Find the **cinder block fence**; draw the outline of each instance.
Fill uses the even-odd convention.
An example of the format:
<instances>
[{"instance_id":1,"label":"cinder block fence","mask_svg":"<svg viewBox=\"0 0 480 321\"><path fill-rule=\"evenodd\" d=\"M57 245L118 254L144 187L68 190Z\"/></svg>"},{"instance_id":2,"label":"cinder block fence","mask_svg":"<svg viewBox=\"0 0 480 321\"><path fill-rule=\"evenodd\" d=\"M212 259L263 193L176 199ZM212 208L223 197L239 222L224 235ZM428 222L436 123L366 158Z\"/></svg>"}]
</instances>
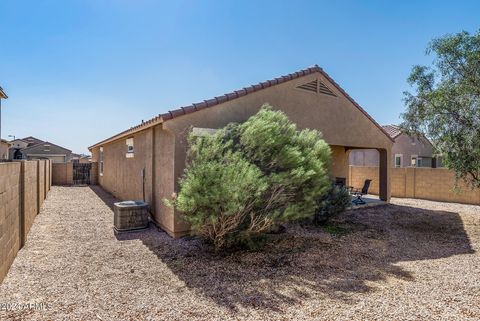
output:
<instances>
[{"instance_id":1,"label":"cinder block fence","mask_svg":"<svg viewBox=\"0 0 480 321\"><path fill-rule=\"evenodd\" d=\"M18 252L25 243L28 233L51 187L51 162L47 160L12 162L0 163L0 282L2 281Z\"/></svg>"},{"instance_id":2,"label":"cinder block fence","mask_svg":"<svg viewBox=\"0 0 480 321\"><path fill-rule=\"evenodd\" d=\"M74 163L68 162L70 163L56 163L52 164L52 184L55 185L65 186L74 185L73 173L74 173L73 166L74 168ZM96 185L98 181L98 163L92 161L90 171L90 185Z\"/></svg>"},{"instance_id":3,"label":"cinder block fence","mask_svg":"<svg viewBox=\"0 0 480 321\"><path fill-rule=\"evenodd\" d=\"M422 168L409 167L405 168L391 168L391 194L393 197L408 198L414 198L438 201L480 205L480 189L473 189L466 185L463 181L455 182L455 175L453 171L443 168ZM369 193L378 194L378 175L379 171L378 167L349 166L349 185L356 187L361 187L366 179L372 179L372 184Z\"/></svg>"}]
</instances>

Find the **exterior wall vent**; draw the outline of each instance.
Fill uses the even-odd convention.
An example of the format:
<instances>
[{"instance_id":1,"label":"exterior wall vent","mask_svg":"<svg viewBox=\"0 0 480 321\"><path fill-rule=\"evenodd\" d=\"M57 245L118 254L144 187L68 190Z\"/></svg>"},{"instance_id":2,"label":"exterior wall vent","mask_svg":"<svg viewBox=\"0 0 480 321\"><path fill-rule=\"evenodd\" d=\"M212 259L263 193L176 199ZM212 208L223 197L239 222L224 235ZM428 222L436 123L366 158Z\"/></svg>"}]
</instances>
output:
<instances>
[{"instance_id":1,"label":"exterior wall vent","mask_svg":"<svg viewBox=\"0 0 480 321\"><path fill-rule=\"evenodd\" d=\"M317 93L318 82L319 81L315 80L314 81L307 83L297 87L298 88L309 91Z\"/></svg>"},{"instance_id":2,"label":"exterior wall vent","mask_svg":"<svg viewBox=\"0 0 480 321\"><path fill-rule=\"evenodd\" d=\"M299 86L297 88L308 91L316 93L329 95L334 96L336 97L335 93L328 88L324 83L317 79L315 80Z\"/></svg>"},{"instance_id":3,"label":"exterior wall vent","mask_svg":"<svg viewBox=\"0 0 480 321\"><path fill-rule=\"evenodd\" d=\"M325 84L319 81L319 85L318 90L319 93L325 94L333 96L336 96Z\"/></svg>"}]
</instances>

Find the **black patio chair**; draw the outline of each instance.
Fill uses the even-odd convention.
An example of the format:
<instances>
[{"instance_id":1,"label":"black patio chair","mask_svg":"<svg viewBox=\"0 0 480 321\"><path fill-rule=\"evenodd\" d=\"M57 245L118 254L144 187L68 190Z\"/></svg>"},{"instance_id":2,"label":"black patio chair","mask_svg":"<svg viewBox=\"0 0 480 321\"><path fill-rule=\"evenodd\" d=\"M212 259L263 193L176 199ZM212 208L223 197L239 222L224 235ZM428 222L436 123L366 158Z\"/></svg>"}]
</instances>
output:
<instances>
[{"instance_id":1,"label":"black patio chair","mask_svg":"<svg viewBox=\"0 0 480 321\"><path fill-rule=\"evenodd\" d=\"M355 197L357 197L351 202L356 205L361 205L366 204L362 197L368 194L369 187L372 180L370 179L366 179L362 188L363 189L357 189L351 188L351 194Z\"/></svg>"}]
</instances>

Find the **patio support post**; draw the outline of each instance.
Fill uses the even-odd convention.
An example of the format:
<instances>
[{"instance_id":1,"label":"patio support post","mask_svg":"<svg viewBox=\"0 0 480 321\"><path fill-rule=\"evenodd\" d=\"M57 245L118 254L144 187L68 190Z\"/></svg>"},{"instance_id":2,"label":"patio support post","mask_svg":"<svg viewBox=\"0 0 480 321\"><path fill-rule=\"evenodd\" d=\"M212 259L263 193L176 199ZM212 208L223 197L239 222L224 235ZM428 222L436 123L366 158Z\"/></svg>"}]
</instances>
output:
<instances>
[{"instance_id":1,"label":"patio support post","mask_svg":"<svg viewBox=\"0 0 480 321\"><path fill-rule=\"evenodd\" d=\"M390 179L389 174L390 171L389 160L390 159L388 150L382 149L378 149L379 153L379 196L381 200L385 201L389 201L390 197L390 193L389 186L390 188L389 179Z\"/></svg>"}]
</instances>

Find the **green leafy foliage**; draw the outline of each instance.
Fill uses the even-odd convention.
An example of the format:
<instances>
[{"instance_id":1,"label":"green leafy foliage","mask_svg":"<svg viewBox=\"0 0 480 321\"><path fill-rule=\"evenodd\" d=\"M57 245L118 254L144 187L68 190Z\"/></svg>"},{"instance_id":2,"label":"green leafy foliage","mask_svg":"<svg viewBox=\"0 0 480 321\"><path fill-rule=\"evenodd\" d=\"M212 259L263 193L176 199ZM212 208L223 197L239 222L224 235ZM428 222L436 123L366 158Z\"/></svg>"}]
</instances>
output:
<instances>
[{"instance_id":1,"label":"green leafy foliage","mask_svg":"<svg viewBox=\"0 0 480 321\"><path fill-rule=\"evenodd\" d=\"M318 206L316 211L314 220L315 224L325 224L331 218L345 211L347 207L351 205L351 196L347 189L343 187L332 184L329 190L318 202Z\"/></svg>"},{"instance_id":2,"label":"green leafy foliage","mask_svg":"<svg viewBox=\"0 0 480 321\"><path fill-rule=\"evenodd\" d=\"M313 217L319 200L329 190L328 168L330 157L330 147L322 140L319 132L312 130L298 131L295 125L289 121L286 115L279 111L273 111L270 106L264 105L257 114L241 124L231 124L209 136L195 137L190 134L187 167L180 183L181 187L177 198L169 203L181 212L185 220L191 224L192 231L212 242L217 249L242 243L247 244L251 243L253 238L268 231L277 224Z\"/></svg>"},{"instance_id":3,"label":"green leafy foliage","mask_svg":"<svg viewBox=\"0 0 480 321\"><path fill-rule=\"evenodd\" d=\"M442 156L445 166L455 171L458 178L462 178L473 186L480 187L480 31L471 35L467 31L433 40L426 51L435 54L434 64L431 68L424 66L415 66L408 79L409 83L415 87L417 93L404 92L404 99L407 109L403 116L404 121L402 126L407 132L417 134L422 133L431 139L438 153Z\"/></svg>"}]
</instances>

